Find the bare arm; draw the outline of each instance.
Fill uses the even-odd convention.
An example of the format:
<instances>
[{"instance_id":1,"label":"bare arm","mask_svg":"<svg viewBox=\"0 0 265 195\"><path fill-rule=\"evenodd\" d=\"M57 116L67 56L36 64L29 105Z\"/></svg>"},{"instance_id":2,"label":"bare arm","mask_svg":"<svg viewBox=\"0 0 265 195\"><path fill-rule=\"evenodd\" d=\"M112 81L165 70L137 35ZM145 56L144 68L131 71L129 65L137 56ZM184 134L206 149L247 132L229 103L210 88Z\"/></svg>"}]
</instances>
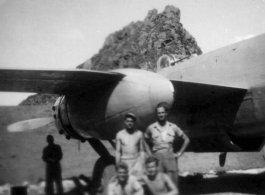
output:
<instances>
[{"instance_id":1,"label":"bare arm","mask_svg":"<svg viewBox=\"0 0 265 195\"><path fill-rule=\"evenodd\" d=\"M184 143L183 143L181 148L179 152L179 153L183 154L183 153L186 149L190 142L189 138L183 133L182 139L183 138L184 139Z\"/></svg>"},{"instance_id":2,"label":"bare arm","mask_svg":"<svg viewBox=\"0 0 265 195\"><path fill-rule=\"evenodd\" d=\"M135 181L133 183L134 193L132 194L137 195L144 195L143 189L140 183L135 179Z\"/></svg>"},{"instance_id":3,"label":"bare arm","mask_svg":"<svg viewBox=\"0 0 265 195\"><path fill-rule=\"evenodd\" d=\"M139 150L140 152L144 152L144 140L143 135L141 132L139 146Z\"/></svg>"},{"instance_id":4,"label":"bare arm","mask_svg":"<svg viewBox=\"0 0 265 195\"><path fill-rule=\"evenodd\" d=\"M145 157L144 150L144 140L143 135L141 132L139 143L139 149L140 155L142 160L144 161Z\"/></svg>"},{"instance_id":5,"label":"bare arm","mask_svg":"<svg viewBox=\"0 0 265 195\"><path fill-rule=\"evenodd\" d=\"M179 158L181 155L182 157L182 155L188 146L190 142L189 138L188 138L183 132L182 137L184 141L182 145L180 150L179 151L176 155L175 157Z\"/></svg>"},{"instance_id":6,"label":"bare arm","mask_svg":"<svg viewBox=\"0 0 265 195\"><path fill-rule=\"evenodd\" d=\"M111 188L113 188L113 184L110 183L107 188L107 194L110 195L115 195L114 192L115 191Z\"/></svg>"},{"instance_id":7,"label":"bare arm","mask_svg":"<svg viewBox=\"0 0 265 195\"><path fill-rule=\"evenodd\" d=\"M150 150L148 146L145 141L144 136L143 132L142 134L141 132L140 145L140 149L139 149L142 162L144 163L146 158L146 153L148 157L150 154Z\"/></svg>"},{"instance_id":8,"label":"bare arm","mask_svg":"<svg viewBox=\"0 0 265 195\"><path fill-rule=\"evenodd\" d=\"M152 153L151 152L151 150L149 145L150 141L150 131L148 127L144 135L144 140L143 141L145 150L149 157Z\"/></svg>"},{"instance_id":9,"label":"bare arm","mask_svg":"<svg viewBox=\"0 0 265 195\"><path fill-rule=\"evenodd\" d=\"M151 156L152 155L151 150L149 146L146 142L147 141L143 140L145 150L148 156Z\"/></svg>"},{"instance_id":10,"label":"bare arm","mask_svg":"<svg viewBox=\"0 0 265 195\"><path fill-rule=\"evenodd\" d=\"M169 192L166 194L164 195L175 195L179 194L179 193L175 185L171 180L168 175L164 174L164 178L165 182L169 189Z\"/></svg>"},{"instance_id":11,"label":"bare arm","mask_svg":"<svg viewBox=\"0 0 265 195\"><path fill-rule=\"evenodd\" d=\"M120 163L121 153L121 145L119 137L119 132L116 136L116 165L119 161Z\"/></svg>"}]
</instances>

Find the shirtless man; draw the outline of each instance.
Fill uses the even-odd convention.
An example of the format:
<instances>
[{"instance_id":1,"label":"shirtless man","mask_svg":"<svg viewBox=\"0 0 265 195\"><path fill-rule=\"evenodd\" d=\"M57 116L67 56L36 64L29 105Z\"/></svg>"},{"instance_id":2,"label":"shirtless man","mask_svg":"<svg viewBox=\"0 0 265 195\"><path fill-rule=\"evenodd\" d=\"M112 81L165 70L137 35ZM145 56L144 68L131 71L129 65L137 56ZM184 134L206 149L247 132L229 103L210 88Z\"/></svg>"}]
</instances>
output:
<instances>
[{"instance_id":1,"label":"shirtless man","mask_svg":"<svg viewBox=\"0 0 265 195\"><path fill-rule=\"evenodd\" d=\"M157 105L156 110L157 118L157 122L150 125L147 129L145 133L145 137L147 141L151 147L153 155L159 159L161 171L166 172L175 184L178 189L178 167L177 160L183 153L187 147L189 143L189 139L180 128L176 125L167 121L168 110L169 106L166 102L162 102ZM176 137L181 137L184 141L180 149L177 153L174 153L174 147L173 143L174 143Z\"/></svg>"},{"instance_id":2,"label":"shirtless man","mask_svg":"<svg viewBox=\"0 0 265 195\"><path fill-rule=\"evenodd\" d=\"M147 195L177 195L178 193L178 191L175 185L172 181L167 174L163 173L158 171L158 160L157 158L153 156L149 156L146 160L145 163L147 171L147 175L143 176L143 180L145 185L146 185L147 189L145 193Z\"/></svg>"},{"instance_id":3,"label":"shirtless man","mask_svg":"<svg viewBox=\"0 0 265 195\"><path fill-rule=\"evenodd\" d=\"M143 172L144 152L144 148L143 150L144 144L143 133L140 131L135 129L134 124L136 120L136 116L132 113L126 113L124 121L125 125L125 129L122 130L117 133L116 138L116 164L120 162L124 162L128 165L129 169L129 174L132 175L136 176L139 181L142 176Z\"/></svg>"},{"instance_id":4,"label":"shirtless man","mask_svg":"<svg viewBox=\"0 0 265 195\"><path fill-rule=\"evenodd\" d=\"M141 185L133 175L129 175L128 172L128 166L127 164L123 162L119 162L118 164L117 162L116 169L117 175L114 180L109 183L108 188L108 195L144 195L143 192L142 186Z\"/></svg>"}]
</instances>

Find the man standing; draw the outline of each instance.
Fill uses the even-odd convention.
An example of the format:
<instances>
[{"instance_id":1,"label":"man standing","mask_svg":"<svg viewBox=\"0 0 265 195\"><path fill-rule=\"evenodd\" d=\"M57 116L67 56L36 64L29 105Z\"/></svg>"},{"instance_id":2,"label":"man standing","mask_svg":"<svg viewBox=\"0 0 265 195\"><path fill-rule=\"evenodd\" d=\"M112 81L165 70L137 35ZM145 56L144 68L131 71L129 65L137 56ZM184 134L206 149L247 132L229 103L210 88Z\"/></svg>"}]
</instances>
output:
<instances>
[{"instance_id":1,"label":"man standing","mask_svg":"<svg viewBox=\"0 0 265 195\"><path fill-rule=\"evenodd\" d=\"M144 148L144 142L143 133L140 131L135 129L134 124L136 120L136 116L132 113L126 113L124 121L125 125L125 129L122 130L117 133L116 138L116 164L120 162L124 162L128 165L129 169L129 174L135 176L139 179L141 178L143 173L144 151L143 146Z\"/></svg>"},{"instance_id":2,"label":"man standing","mask_svg":"<svg viewBox=\"0 0 265 195\"><path fill-rule=\"evenodd\" d=\"M147 129L145 133L145 137L147 141L151 147L153 154L159 159L161 171L166 172L175 184L178 189L178 167L177 160L183 153L187 147L189 143L189 139L180 128L176 125L167 121L168 112L169 110L169 106L166 102L162 102L157 105L156 110L157 118L157 122L150 125ZM180 149L177 153L174 153L174 147L173 143L174 143L176 137L181 137L184 141Z\"/></svg>"},{"instance_id":3,"label":"man standing","mask_svg":"<svg viewBox=\"0 0 265 195\"><path fill-rule=\"evenodd\" d=\"M147 171L147 175L143 177L144 184L145 184L147 188L146 195L148 194L155 195L176 195L178 194L178 190L177 190L175 185L172 181L167 174L159 172L158 169L158 160L156 157L152 156L151 156L146 159L145 163Z\"/></svg>"},{"instance_id":4,"label":"man standing","mask_svg":"<svg viewBox=\"0 0 265 195\"><path fill-rule=\"evenodd\" d=\"M127 164L123 162L119 162L116 166L117 176L116 176L114 181L111 181L108 187L108 195L143 195L143 190L141 185L133 175L128 175L128 166Z\"/></svg>"},{"instance_id":5,"label":"man standing","mask_svg":"<svg viewBox=\"0 0 265 195\"><path fill-rule=\"evenodd\" d=\"M54 144L54 139L52 135L48 135L46 139L48 143L48 145L43 149L43 153L42 158L45 163L46 161L46 185L45 189L46 195L53 195L54 193L53 184L54 180L56 182L57 190L57 194L62 195L63 193L62 179L61 172L61 168L60 161L62 158L63 154L60 146L56 144Z\"/></svg>"}]
</instances>

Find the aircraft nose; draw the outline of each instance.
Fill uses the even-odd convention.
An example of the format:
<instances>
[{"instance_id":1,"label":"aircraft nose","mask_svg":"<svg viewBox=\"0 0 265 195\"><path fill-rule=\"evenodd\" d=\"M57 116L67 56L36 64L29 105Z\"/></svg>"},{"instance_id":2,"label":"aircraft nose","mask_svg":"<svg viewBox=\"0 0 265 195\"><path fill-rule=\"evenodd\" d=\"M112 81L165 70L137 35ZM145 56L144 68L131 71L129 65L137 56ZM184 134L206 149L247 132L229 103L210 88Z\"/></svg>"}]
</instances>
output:
<instances>
[{"instance_id":1,"label":"aircraft nose","mask_svg":"<svg viewBox=\"0 0 265 195\"><path fill-rule=\"evenodd\" d=\"M152 83L150 84L149 93L150 102L151 102L153 108L155 108L159 102L167 102L170 106L171 107L173 103L174 99L173 95L174 91L173 85L172 84L169 80L164 77L160 75L156 75L160 77L153 79Z\"/></svg>"}]
</instances>

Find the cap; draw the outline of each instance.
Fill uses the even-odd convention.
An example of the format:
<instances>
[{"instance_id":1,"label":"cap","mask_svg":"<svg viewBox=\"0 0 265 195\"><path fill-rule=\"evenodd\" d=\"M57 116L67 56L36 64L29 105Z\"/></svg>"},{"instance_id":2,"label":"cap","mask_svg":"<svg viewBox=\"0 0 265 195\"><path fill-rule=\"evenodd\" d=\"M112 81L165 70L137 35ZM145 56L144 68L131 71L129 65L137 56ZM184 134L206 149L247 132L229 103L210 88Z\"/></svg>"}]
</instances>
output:
<instances>
[{"instance_id":1,"label":"cap","mask_svg":"<svg viewBox=\"0 0 265 195\"><path fill-rule=\"evenodd\" d=\"M135 122L136 120L136 116L132 113L127 113L125 116L126 119L127 117L132 118Z\"/></svg>"}]
</instances>

